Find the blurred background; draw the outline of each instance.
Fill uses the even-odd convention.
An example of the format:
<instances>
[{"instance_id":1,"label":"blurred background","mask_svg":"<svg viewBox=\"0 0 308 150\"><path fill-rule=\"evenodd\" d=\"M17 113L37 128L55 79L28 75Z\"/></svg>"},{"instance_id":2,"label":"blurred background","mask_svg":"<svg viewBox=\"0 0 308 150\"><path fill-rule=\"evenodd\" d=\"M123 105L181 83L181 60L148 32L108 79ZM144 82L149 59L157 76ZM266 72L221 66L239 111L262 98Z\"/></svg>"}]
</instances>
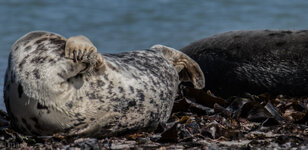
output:
<instances>
[{"instance_id":1,"label":"blurred background","mask_svg":"<svg viewBox=\"0 0 308 150\"><path fill-rule=\"evenodd\" d=\"M308 1L304 0L273 0L269 1L255 0L157 0L153 1L139 0L90 0L86 1L66 0L2 0L0 3L0 103L0 109L5 109L2 93L4 80L4 76L7 65L7 60L11 46L18 38L27 33L34 30L44 30L57 33L67 37L83 34L87 36L96 46L101 53L115 53L137 49L145 49L155 44L164 44L178 49L196 40L215 34L232 30L267 29L308 29Z\"/></svg>"}]
</instances>

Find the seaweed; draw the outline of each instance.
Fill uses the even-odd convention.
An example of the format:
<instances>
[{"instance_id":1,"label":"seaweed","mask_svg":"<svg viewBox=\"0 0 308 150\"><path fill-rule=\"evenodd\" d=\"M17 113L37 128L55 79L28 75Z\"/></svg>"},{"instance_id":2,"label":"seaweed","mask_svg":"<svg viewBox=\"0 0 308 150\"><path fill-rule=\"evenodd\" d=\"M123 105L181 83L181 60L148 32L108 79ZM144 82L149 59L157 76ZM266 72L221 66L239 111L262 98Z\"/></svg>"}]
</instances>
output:
<instances>
[{"instance_id":1,"label":"seaweed","mask_svg":"<svg viewBox=\"0 0 308 150\"><path fill-rule=\"evenodd\" d=\"M15 131L9 127L9 118L5 112L0 111L0 148L23 148L27 149L32 148L57 149L55 148L67 149L71 148L90 149L185 149L189 148L194 149L272 149L289 149L293 148L304 149L308 149L308 97L303 97L297 98L280 95L272 98L267 94L255 95L248 94L242 97L231 97L224 99L216 96L209 91L197 90L187 86L181 85L178 95L175 101L173 110L169 120L166 124L160 124L158 128L152 132L142 132L114 137L108 137L99 139L93 138L70 137L57 134L50 136L25 136Z\"/></svg>"}]
</instances>

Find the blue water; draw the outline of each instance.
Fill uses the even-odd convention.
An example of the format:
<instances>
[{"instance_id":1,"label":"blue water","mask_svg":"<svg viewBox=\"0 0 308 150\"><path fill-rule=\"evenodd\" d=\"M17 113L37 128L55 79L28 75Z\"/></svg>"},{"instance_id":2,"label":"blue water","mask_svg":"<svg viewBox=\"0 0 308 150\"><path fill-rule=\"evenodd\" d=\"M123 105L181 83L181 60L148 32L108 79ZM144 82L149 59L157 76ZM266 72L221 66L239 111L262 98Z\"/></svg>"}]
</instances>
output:
<instances>
[{"instance_id":1,"label":"blue water","mask_svg":"<svg viewBox=\"0 0 308 150\"><path fill-rule=\"evenodd\" d=\"M5 70L7 65L7 60L11 45L21 36L30 31L37 30L43 30L55 32L63 35L67 37L82 34L88 36L91 40L102 53L115 53L137 49L144 49L156 44L164 44L176 48L180 48L191 42L214 34L232 30L263 29L308 29L308 0L273 0L269 1L255 0L159 0L152 1L140 0L90 0L86 1L66 0L2 0L0 3L0 46L0 109L5 109L3 102L2 91L3 87Z\"/></svg>"}]
</instances>

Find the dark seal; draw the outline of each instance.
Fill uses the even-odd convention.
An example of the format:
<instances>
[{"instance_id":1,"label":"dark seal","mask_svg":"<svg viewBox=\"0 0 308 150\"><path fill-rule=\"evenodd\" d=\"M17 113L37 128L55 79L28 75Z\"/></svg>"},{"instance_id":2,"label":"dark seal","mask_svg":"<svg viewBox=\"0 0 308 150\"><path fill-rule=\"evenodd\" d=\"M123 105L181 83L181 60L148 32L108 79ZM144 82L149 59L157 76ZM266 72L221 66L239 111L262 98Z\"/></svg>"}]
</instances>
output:
<instances>
[{"instance_id":1,"label":"dark seal","mask_svg":"<svg viewBox=\"0 0 308 150\"><path fill-rule=\"evenodd\" d=\"M253 31L235 31L219 34L194 42L183 48L181 50L196 61L200 66L204 73L205 77L206 85L205 89L211 90L214 94L225 97L235 95L241 95L245 92L256 94L267 92L273 95L282 94L292 96L308 96L308 30L291 31L277 30L255 30Z\"/></svg>"}]
</instances>

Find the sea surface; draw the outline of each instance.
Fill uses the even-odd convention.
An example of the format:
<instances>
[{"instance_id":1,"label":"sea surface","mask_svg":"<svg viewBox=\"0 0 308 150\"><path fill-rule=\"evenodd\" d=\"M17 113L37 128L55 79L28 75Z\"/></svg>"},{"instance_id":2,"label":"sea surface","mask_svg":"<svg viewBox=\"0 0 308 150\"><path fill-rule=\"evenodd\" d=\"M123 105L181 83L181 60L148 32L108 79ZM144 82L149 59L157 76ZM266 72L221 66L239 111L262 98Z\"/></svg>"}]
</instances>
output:
<instances>
[{"instance_id":1,"label":"sea surface","mask_svg":"<svg viewBox=\"0 0 308 150\"><path fill-rule=\"evenodd\" d=\"M273 0L269 1L261 0L151 0L64 0L1 0L0 3L0 103L0 109L5 109L3 101L3 87L5 71L7 66L7 61L11 46L17 39L28 32L35 30L44 30L58 33L66 37L77 35L85 35L93 42L101 53L116 53L138 49L145 49L155 44L162 44L179 49L193 41L215 34L232 30L269 29L308 29L308 0Z\"/></svg>"}]
</instances>

